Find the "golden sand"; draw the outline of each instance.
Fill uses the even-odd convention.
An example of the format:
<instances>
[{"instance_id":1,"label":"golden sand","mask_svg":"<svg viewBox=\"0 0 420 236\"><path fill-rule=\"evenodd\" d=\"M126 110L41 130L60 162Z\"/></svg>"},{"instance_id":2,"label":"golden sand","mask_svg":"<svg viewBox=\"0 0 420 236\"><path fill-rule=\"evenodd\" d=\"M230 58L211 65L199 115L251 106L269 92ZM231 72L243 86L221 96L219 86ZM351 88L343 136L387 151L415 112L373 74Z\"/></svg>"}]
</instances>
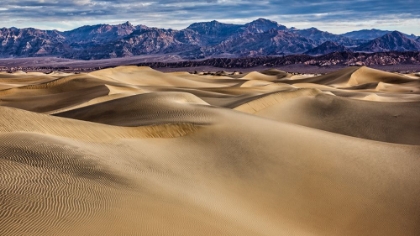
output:
<instances>
[{"instance_id":1,"label":"golden sand","mask_svg":"<svg viewBox=\"0 0 420 236\"><path fill-rule=\"evenodd\" d=\"M293 76L285 72L274 70L231 76L203 76L184 73L164 73L145 67L130 66L107 69L85 74L0 73L0 235L419 235L420 223L420 77L384 72L365 67L352 67L321 76Z\"/></svg>"}]
</instances>

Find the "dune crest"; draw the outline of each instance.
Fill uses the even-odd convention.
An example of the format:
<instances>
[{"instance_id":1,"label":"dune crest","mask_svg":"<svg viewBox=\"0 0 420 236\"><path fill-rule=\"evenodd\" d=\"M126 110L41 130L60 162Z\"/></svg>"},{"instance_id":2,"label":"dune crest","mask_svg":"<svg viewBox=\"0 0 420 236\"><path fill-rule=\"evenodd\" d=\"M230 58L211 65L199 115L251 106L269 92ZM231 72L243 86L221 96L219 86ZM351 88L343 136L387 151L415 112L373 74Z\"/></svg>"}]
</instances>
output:
<instances>
[{"instance_id":1,"label":"dune crest","mask_svg":"<svg viewBox=\"0 0 420 236\"><path fill-rule=\"evenodd\" d=\"M375 82L381 82L400 83L409 82L413 81L413 79L407 76L386 72L374 69L367 67L364 66L359 69L352 74L348 82L349 85L357 85Z\"/></svg>"}]
</instances>

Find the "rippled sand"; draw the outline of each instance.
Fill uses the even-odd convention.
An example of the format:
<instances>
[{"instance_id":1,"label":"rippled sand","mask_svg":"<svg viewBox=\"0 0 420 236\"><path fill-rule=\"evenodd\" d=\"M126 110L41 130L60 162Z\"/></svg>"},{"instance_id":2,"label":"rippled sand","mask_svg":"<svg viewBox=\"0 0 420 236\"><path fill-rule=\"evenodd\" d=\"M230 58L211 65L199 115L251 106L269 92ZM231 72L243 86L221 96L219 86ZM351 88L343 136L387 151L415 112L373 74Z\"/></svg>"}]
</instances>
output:
<instances>
[{"instance_id":1,"label":"rippled sand","mask_svg":"<svg viewBox=\"0 0 420 236\"><path fill-rule=\"evenodd\" d=\"M85 74L53 73L0 73L0 235L419 235L420 223L420 76L384 72L365 67L352 67L320 76L302 75L294 76L283 71L273 70L228 76L194 75L182 72L164 73L145 67L126 66L102 70Z\"/></svg>"}]
</instances>

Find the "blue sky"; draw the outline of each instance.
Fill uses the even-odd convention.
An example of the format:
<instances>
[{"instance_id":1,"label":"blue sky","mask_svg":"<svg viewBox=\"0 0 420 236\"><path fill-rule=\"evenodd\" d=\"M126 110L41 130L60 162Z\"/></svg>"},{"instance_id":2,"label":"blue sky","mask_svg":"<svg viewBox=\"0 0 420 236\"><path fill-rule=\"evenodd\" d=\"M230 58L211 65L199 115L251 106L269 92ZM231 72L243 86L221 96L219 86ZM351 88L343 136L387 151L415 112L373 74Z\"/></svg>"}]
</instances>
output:
<instances>
[{"instance_id":1,"label":"blue sky","mask_svg":"<svg viewBox=\"0 0 420 236\"><path fill-rule=\"evenodd\" d=\"M132 24L142 24L153 27L180 29L187 27L190 23L216 20L226 23L236 23L240 24L249 22L258 18L266 18L290 27L303 28L316 27L323 30L335 33L342 33L354 30L375 28L401 31L405 33L420 35L420 0L357 0L349 1L315 0L311 1L307 0L298 1L286 0L208 0L204 1L190 0L149 0L145 1L127 0L68 0L64 1L54 0L2 0L0 7L0 27L33 27L43 29L69 30L84 25L89 25L102 23L119 24L129 20Z\"/></svg>"}]
</instances>

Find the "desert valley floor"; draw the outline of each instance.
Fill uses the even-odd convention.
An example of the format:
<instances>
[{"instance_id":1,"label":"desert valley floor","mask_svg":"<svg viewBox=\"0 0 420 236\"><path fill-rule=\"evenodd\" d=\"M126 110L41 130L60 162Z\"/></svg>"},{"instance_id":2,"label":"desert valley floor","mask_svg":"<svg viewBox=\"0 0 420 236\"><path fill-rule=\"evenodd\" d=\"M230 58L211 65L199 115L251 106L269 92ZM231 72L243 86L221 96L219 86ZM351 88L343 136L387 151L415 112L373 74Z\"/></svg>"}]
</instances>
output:
<instances>
[{"instance_id":1,"label":"desert valley floor","mask_svg":"<svg viewBox=\"0 0 420 236\"><path fill-rule=\"evenodd\" d=\"M294 75L274 69L260 72L222 76L196 75L185 72L162 73L146 67L124 66L85 73L76 74L56 72L46 74L34 72L0 73L0 235L420 235L420 76L416 74L396 74L363 67L350 67L323 75Z\"/></svg>"}]
</instances>

